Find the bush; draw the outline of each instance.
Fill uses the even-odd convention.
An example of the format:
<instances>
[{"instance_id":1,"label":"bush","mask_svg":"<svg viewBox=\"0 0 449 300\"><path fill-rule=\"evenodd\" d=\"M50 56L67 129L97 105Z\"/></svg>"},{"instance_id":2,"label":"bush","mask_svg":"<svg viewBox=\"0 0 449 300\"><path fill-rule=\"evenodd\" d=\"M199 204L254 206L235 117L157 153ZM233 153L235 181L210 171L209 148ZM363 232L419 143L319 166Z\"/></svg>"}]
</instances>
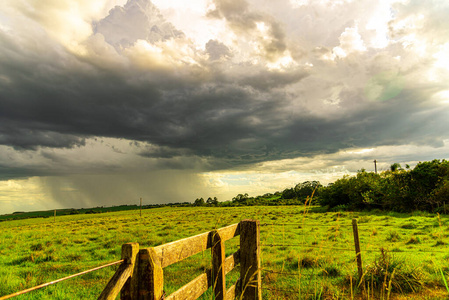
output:
<instances>
[{"instance_id":1,"label":"bush","mask_svg":"<svg viewBox=\"0 0 449 300\"><path fill-rule=\"evenodd\" d=\"M401 292L418 292L423 286L424 273L419 268L410 268L410 266L406 266L404 262L393 257L385 250L381 248L381 253L372 264L367 267L364 277L366 283L373 287L373 288L379 292L385 291L389 285L392 289Z\"/></svg>"}]
</instances>

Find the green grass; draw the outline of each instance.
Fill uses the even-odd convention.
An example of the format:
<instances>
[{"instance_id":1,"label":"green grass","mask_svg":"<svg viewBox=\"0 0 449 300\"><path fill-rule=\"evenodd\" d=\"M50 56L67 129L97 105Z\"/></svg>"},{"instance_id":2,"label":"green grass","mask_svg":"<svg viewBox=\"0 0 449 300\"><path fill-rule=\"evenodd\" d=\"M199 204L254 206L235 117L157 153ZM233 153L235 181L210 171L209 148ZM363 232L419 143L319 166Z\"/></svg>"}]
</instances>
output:
<instances>
[{"instance_id":1,"label":"green grass","mask_svg":"<svg viewBox=\"0 0 449 300\"><path fill-rule=\"evenodd\" d=\"M244 219L258 219L261 223L261 248L263 299L351 299L351 292L355 300L359 298L363 289L373 299L447 299L448 295L444 279L449 275L449 254L447 250L449 217L424 213L406 214L393 213L319 212L314 207L304 215L304 208L299 206L270 207L254 206L250 207L211 208L204 207L162 208L143 210L141 219L138 210L93 214L57 216L55 222L50 218L38 218L0 222L0 296L38 285L120 259L121 245L128 242L137 242L143 247L151 247L239 222ZM15 299L96 299L117 267L110 267L36 291ZM164 269L164 289L167 295L196 277L209 267L210 251L208 250ZM366 282L364 286L357 286L357 272L351 222L352 218L358 218L360 243ZM226 242L226 255L232 254L238 247L238 237ZM238 268L227 276L228 288L238 277ZM213 299L212 294L209 290L201 299ZM381 247L387 255L382 260ZM387 274L382 273L382 269L388 270Z\"/></svg>"}]
</instances>

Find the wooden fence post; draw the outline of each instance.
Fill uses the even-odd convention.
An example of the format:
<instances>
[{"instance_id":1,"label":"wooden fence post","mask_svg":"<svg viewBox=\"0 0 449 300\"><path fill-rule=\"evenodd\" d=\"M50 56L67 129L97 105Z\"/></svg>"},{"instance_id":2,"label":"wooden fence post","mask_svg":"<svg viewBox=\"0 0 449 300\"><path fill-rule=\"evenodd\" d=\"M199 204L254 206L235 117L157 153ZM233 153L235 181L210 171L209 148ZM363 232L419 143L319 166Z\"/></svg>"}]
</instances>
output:
<instances>
[{"instance_id":1,"label":"wooden fence post","mask_svg":"<svg viewBox=\"0 0 449 300\"><path fill-rule=\"evenodd\" d=\"M260 260L260 222L256 220L244 220L239 223L240 229L240 272L241 284L240 288L243 300L262 300L261 291L261 283Z\"/></svg>"},{"instance_id":2,"label":"wooden fence post","mask_svg":"<svg viewBox=\"0 0 449 300\"><path fill-rule=\"evenodd\" d=\"M143 300L160 300L163 296L163 271L160 258L156 253L153 248L140 249L139 254L138 279L139 283L138 282L139 295L138 299Z\"/></svg>"},{"instance_id":3,"label":"wooden fence post","mask_svg":"<svg viewBox=\"0 0 449 300\"><path fill-rule=\"evenodd\" d=\"M105 288L97 300L110 300L115 299L119 293L125 289L124 294L122 299L130 299L131 283L134 271L135 264L138 251L139 247L139 243L128 243L122 245L122 259L125 260L120 266L118 270L110 280Z\"/></svg>"},{"instance_id":4,"label":"wooden fence post","mask_svg":"<svg viewBox=\"0 0 449 300\"><path fill-rule=\"evenodd\" d=\"M130 278L127 281L123 287L120 296L120 300L136 300L138 293L137 294L138 288L138 276L137 278L138 270L138 262L137 255L139 251L139 243L129 243L122 246L122 259L126 259L126 263L133 265L133 271Z\"/></svg>"},{"instance_id":5,"label":"wooden fence post","mask_svg":"<svg viewBox=\"0 0 449 300\"><path fill-rule=\"evenodd\" d=\"M211 248L212 260L212 272L211 274L213 287L215 296L215 300L222 300L226 299L226 285L224 263L225 257L225 253L224 244L218 232L215 230L210 233Z\"/></svg>"},{"instance_id":6,"label":"wooden fence post","mask_svg":"<svg viewBox=\"0 0 449 300\"><path fill-rule=\"evenodd\" d=\"M354 238L355 249L357 261L358 272L359 280L362 280L363 272L362 265L362 261L360 248L358 231L357 220L358 219L352 219L353 232Z\"/></svg>"}]
</instances>

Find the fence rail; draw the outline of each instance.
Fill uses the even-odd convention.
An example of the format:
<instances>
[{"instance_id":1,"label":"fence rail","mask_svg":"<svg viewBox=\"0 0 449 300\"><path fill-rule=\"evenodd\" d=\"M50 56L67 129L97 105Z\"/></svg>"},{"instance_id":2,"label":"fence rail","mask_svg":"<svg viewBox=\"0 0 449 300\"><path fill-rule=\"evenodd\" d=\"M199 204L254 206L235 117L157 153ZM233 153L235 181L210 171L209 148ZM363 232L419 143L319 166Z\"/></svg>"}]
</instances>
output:
<instances>
[{"instance_id":1,"label":"fence rail","mask_svg":"<svg viewBox=\"0 0 449 300\"><path fill-rule=\"evenodd\" d=\"M111 279L98 299L103 300L116 299L119 293L122 300L146 299L157 300L163 299L170 300L195 300L212 286L216 300L232 300L239 294L243 300L261 300L260 247L260 221L245 220L238 223L222 228L155 247L139 249L138 243L130 243L122 246L122 258L124 262ZM164 281L163 268L208 249L212 249L211 267L203 273L170 295L164 297L163 285ZM236 236L240 236L240 249L228 257L225 257L225 249L224 242ZM231 270L240 263L240 278L230 288L226 290L226 274Z\"/></svg>"},{"instance_id":2,"label":"fence rail","mask_svg":"<svg viewBox=\"0 0 449 300\"><path fill-rule=\"evenodd\" d=\"M171 300L195 300L212 286L217 300L230 300L240 295L243 300L261 300L260 244L260 222L253 220L244 220L239 223L155 247L139 249L139 243L129 243L122 245L121 260L72 275L0 298L0 300L5 300L72 278L111 266L120 264L118 269L108 283L100 295L98 300L109 300L116 299L119 294L121 300L158 300L162 299ZM163 288L163 268L183 260L211 248L212 259L210 268L200 275L170 295L165 298ZM225 258L225 242L236 236L240 236L240 249ZM226 275L240 263L240 278L226 291Z\"/></svg>"}]
</instances>

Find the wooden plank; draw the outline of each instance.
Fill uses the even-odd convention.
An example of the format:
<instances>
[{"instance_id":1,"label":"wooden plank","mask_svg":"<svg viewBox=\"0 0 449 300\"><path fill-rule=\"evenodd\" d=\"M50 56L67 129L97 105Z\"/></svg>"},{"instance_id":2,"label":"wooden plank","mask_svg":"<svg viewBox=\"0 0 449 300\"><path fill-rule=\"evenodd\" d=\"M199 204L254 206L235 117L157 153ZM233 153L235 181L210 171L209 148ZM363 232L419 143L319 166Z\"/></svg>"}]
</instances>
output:
<instances>
[{"instance_id":1,"label":"wooden plank","mask_svg":"<svg viewBox=\"0 0 449 300\"><path fill-rule=\"evenodd\" d=\"M211 270L207 270L207 272L202 274L190 282L185 285L175 292L165 298L165 300L194 300L201 296L211 285Z\"/></svg>"},{"instance_id":2,"label":"wooden plank","mask_svg":"<svg viewBox=\"0 0 449 300\"><path fill-rule=\"evenodd\" d=\"M240 275L242 282L241 287L243 300L261 300L261 286L260 263L260 225L259 221L253 220L245 220L240 222Z\"/></svg>"},{"instance_id":3,"label":"wooden plank","mask_svg":"<svg viewBox=\"0 0 449 300\"><path fill-rule=\"evenodd\" d=\"M236 252L229 256L225 259L224 266L225 274L228 274L234 267L240 263L240 249L236 251Z\"/></svg>"},{"instance_id":4,"label":"wooden plank","mask_svg":"<svg viewBox=\"0 0 449 300\"><path fill-rule=\"evenodd\" d=\"M207 232L201 234L158 246L154 248L155 251L158 257L159 256L161 260L162 269L172 264L180 261L186 258L206 250L211 246L209 235L211 233ZM221 237L223 242L232 238L235 236L239 235L239 224L234 224L217 230Z\"/></svg>"},{"instance_id":5,"label":"wooden plank","mask_svg":"<svg viewBox=\"0 0 449 300\"><path fill-rule=\"evenodd\" d=\"M215 298L215 300L224 300L226 296L226 289L225 270L224 265L225 257L225 253L224 244L222 240L218 231L212 231L210 234L210 239L212 242L211 250L212 260L212 277L213 287Z\"/></svg>"},{"instance_id":6,"label":"wooden plank","mask_svg":"<svg viewBox=\"0 0 449 300\"><path fill-rule=\"evenodd\" d=\"M138 275L138 282L139 295L138 299L145 300L160 300L163 296L163 270L160 264L160 259L157 255L153 248L147 248L139 250Z\"/></svg>"},{"instance_id":7,"label":"wooden plank","mask_svg":"<svg viewBox=\"0 0 449 300\"><path fill-rule=\"evenodd\" d=\"M226 293L226 297L225 300L234 300L236 296L236 286L235 284L233 285L228 289Z\"/></svg>"},{"instance_id":8,"label":"wooden plank","mask_svg":"<svg viewBox=\"0 0 449 300\"><path fill-rule=\"evenodd\" d=\"M116 298L123 286L126 282L133 271L133 267L130 265L126 264L122 264L111 279L110 280L105 288L98 298L98 300L112 300L116 299Z\"/></svg>"},{"instance_id":9,"label":"wooden plank","mask_svg":"<svg viewBox=\"0 0 449 300\"><path fill-rule=\"evenodd\" d=\"M224 300L233 300L238 296L239 292L239 288L241 283L241 279L239 278L234 285L233 285L227 290L226 295L226 299Z\"/></svg>"},{"instance_id":10,"label":"wooden plank","mask_svg":"<svg viewBox=\"0 0 449 300\"><path fill-rule=\"evenodd\" d=\"M177 291L165 298L165 300L191 300L196 299L202 295L212 284L211 275L211 271L210 269L190 282ZM234 266L240 264L240 250L237 250L236 252L225 259L225 272L226 274L234 268ZM236 286L235 284L229 288L226 293L226 299L235 299L230 297L235 296L236 290Z\"/></svg>"},{"instance_id":11,"label":"wooden plank","mask_svg":"<svg viewBox=\"0 0 449 300\"><path fill-rule=\"evenodd\" d=\"M234 224L229 226L221 228L217 230L220 235L223 242L224 242L233 238L234 237L238 236L240 233L240 229L239 224Z\"/></svg>"},{"instance_id":12,"label":"wooden plank","mask_svg":"<svg viewBox=\"0 0 449 300\"><path fill-rule=\"evenodd\" d=\"M125 298L120 299L130 299L131 285L130 277L131 277L133 273L138 250L139 246L137 243L128 243L123 245L122 246L122 252L121 254L124 261L114 275L110 280L98 299L104 300L107 299L115 299L124 286L126 290L124 294Z\"/></svg>"},{"instance_id":13,"label":"wooden plank","mask_svg":"<svg viewBox=\"0 0 449 300\"><path fill-rule=\"evenodd\" d=\"M126 282L121 291L120 296L120 300L132 300L137 299L138 295L138 272L137 261L138 263L137 257L139 250L139 243L129 243L122 246L122 257L126 262L128 264L132 265L133 271L130 275L130 278Z\"/></svg>"}]
</instances>

